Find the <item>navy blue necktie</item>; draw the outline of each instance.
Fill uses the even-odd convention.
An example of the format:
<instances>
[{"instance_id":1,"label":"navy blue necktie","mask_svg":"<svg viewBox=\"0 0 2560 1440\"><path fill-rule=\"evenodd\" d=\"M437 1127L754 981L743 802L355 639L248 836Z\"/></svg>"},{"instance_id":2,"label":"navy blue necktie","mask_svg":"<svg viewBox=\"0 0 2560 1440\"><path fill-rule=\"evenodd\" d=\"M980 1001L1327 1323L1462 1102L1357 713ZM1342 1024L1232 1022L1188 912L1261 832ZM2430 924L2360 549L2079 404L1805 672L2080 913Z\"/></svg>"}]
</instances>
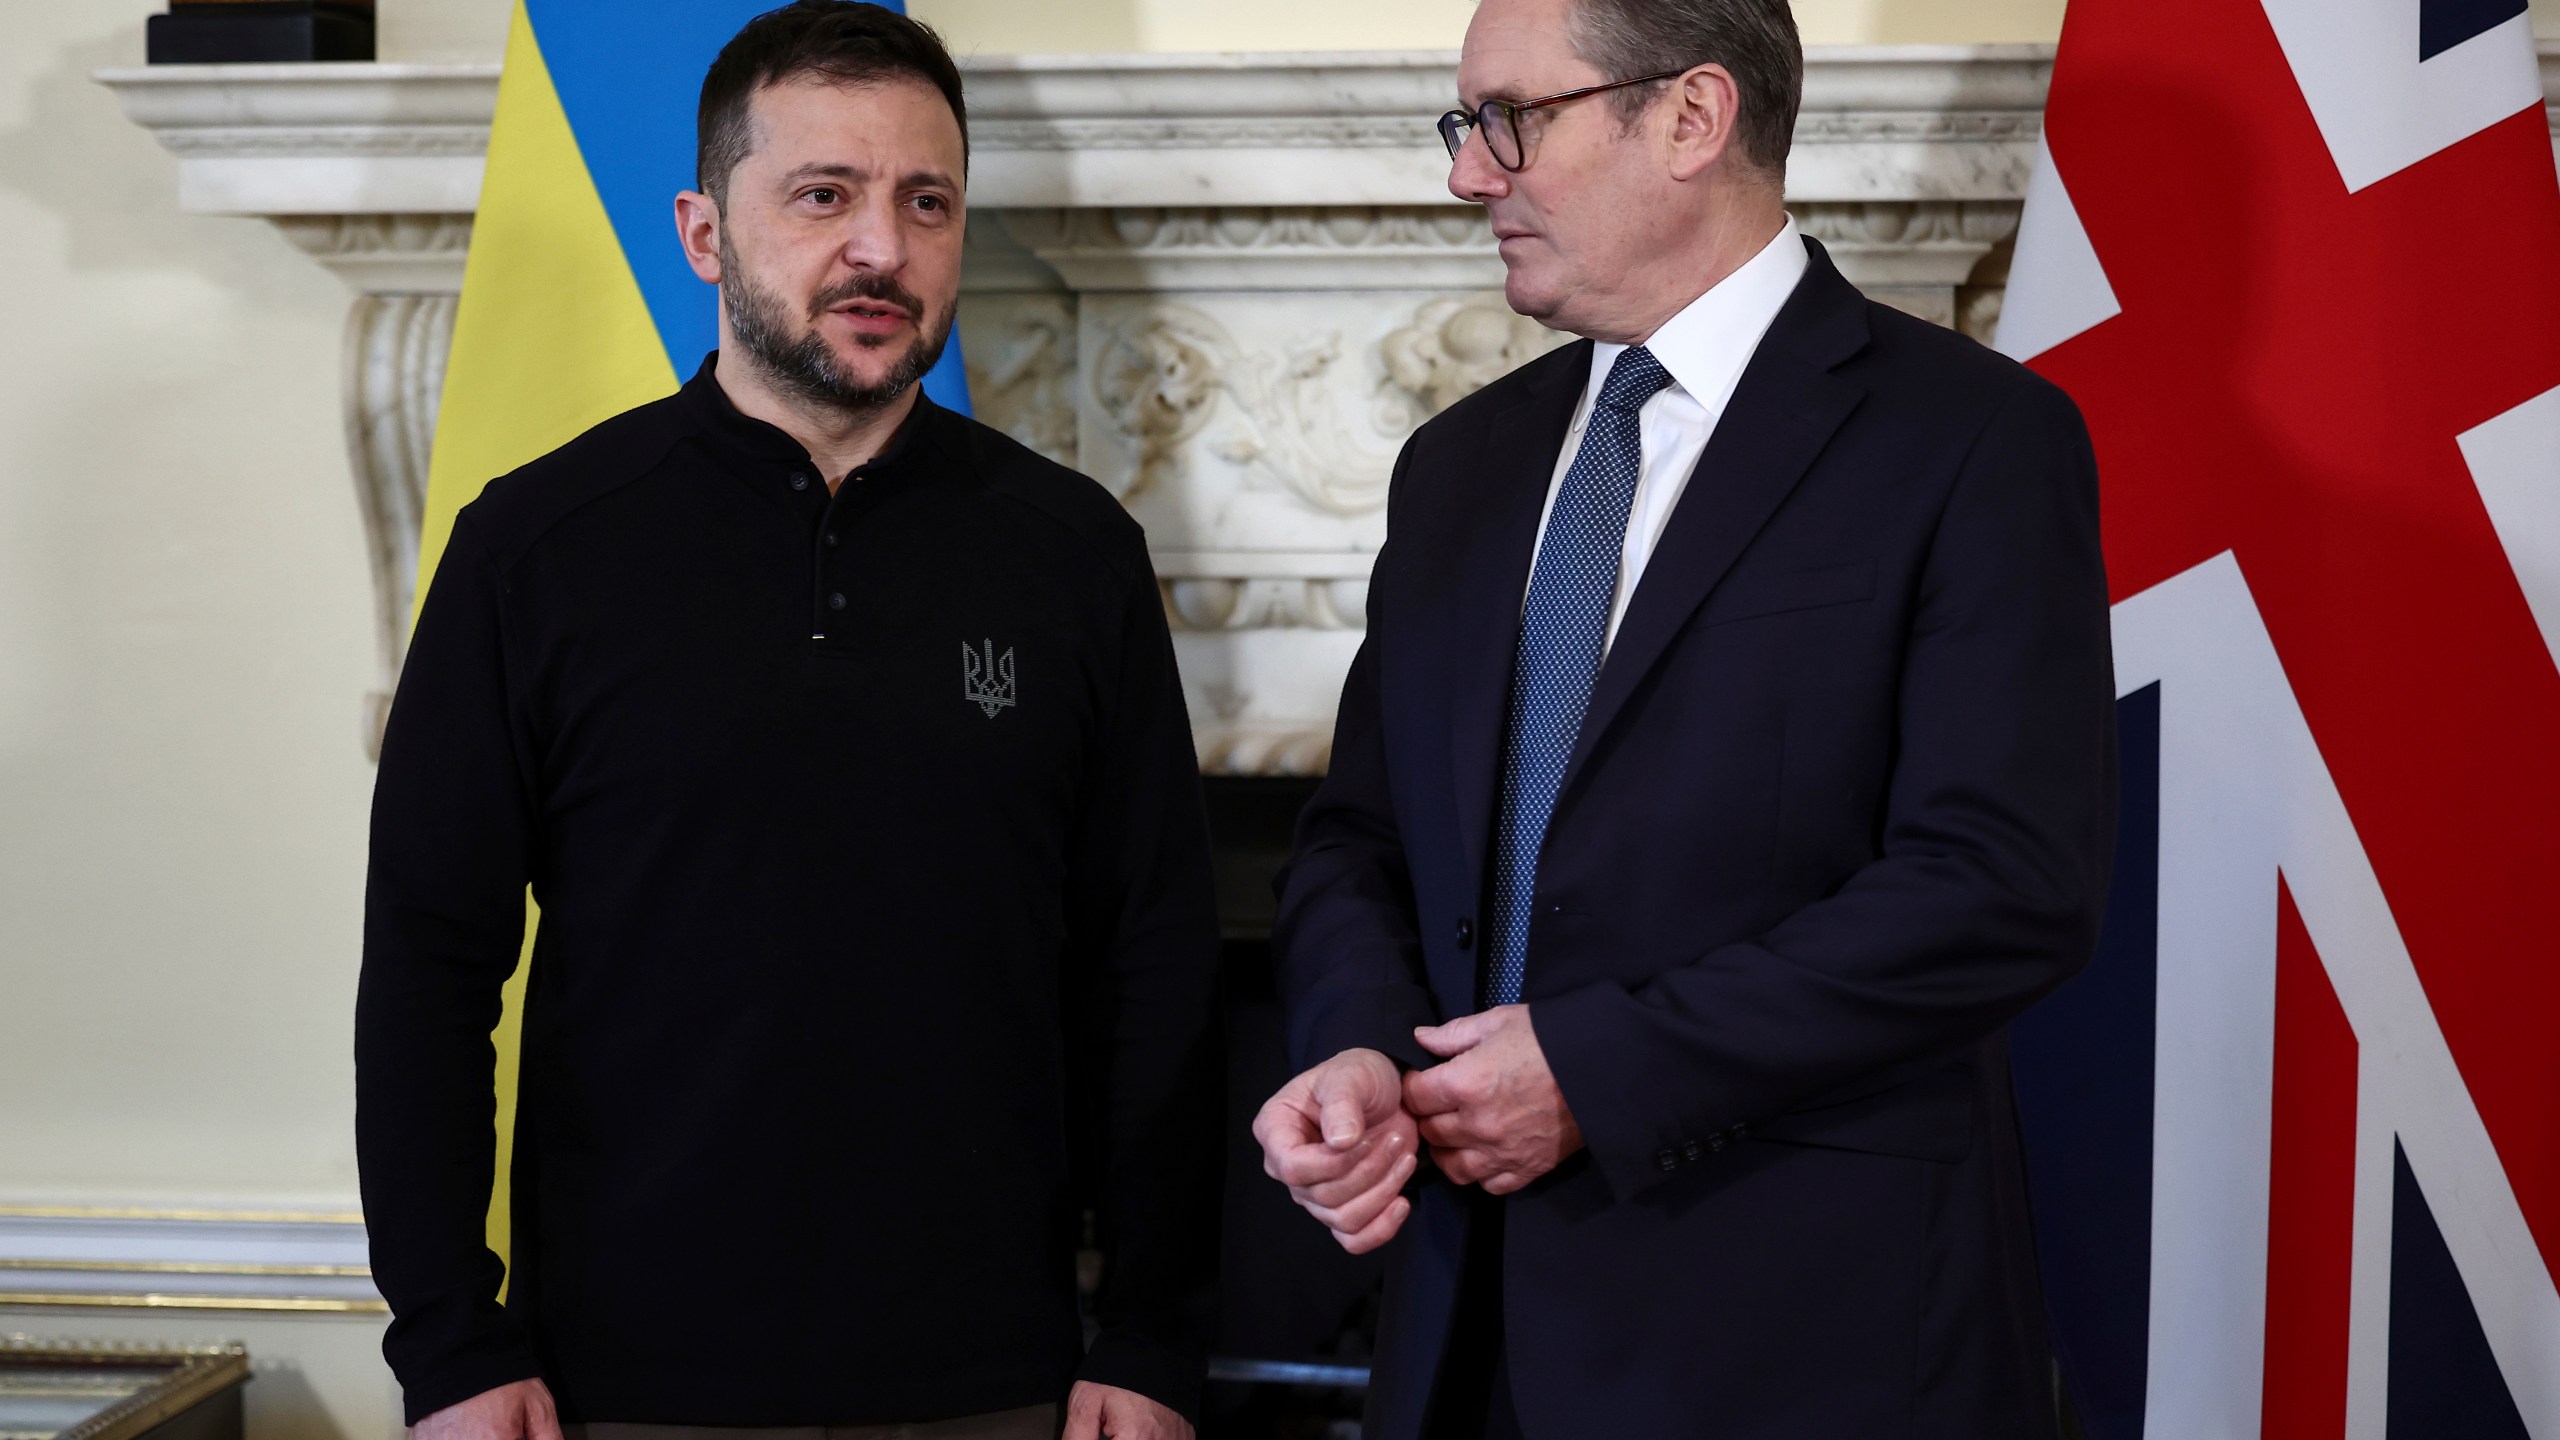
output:
<instances>
[{"instance_id":1,"label":"navy blue necktie","mask_svg":"<svg viewBox=\"0 0 2560 1440\"><path fill-rule=\"evenodd\" d=\"M1522 992L1538 862L1552 811L1591 698L1618 584L1626 529L1642 466L1639 408L1672 378L1646 349L1636 346L1619 354L1603 384L1549 516L1530 585L1514 662L1487 931L1485 1000L1488 1005L1517 1003Z\"/></svg>"}]
</instances>

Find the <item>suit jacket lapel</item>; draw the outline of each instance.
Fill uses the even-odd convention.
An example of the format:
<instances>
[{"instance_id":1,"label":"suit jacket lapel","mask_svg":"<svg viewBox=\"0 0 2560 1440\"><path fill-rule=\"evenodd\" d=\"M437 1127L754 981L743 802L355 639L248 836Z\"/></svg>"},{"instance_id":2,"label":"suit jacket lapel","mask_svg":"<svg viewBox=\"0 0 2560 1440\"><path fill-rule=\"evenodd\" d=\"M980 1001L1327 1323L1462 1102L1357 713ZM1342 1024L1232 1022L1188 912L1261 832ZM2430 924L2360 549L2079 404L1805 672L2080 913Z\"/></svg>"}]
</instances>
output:
<instances>
[{"instance_id":1,"label":"suit jacket lapel","mask_svg":"<svg viewBox=\"0 0 2560 1440\"><path fill-rule=\"evenodd\" d=\"M1483 877L1511 675L1537 529L1558 456L1589 371L1589 342L1571 347L1580 363L1559 354L1533 382L1521 403L1501 413L1488 428L1479 478L1484 520L1467 545L1450 604L1447 735L1467 878L1473 884Z\"/></svg>"},{"instance_id":2,"label":"suit jacket lapel","mask_svg":"<svg viewBox=\"0 0 2560 1440\"><path fill-rule=\"evenodd\" d=\"M1865 299L1832 266L1819 243L1807 238L1810 266L1747 366L1644 571L1601 671L1559 794L1559 806L1570 794L1595 747L1644 678L1794 487L1865 392L1828 371L1866 343Z\"/></svg>"}]
</instances>

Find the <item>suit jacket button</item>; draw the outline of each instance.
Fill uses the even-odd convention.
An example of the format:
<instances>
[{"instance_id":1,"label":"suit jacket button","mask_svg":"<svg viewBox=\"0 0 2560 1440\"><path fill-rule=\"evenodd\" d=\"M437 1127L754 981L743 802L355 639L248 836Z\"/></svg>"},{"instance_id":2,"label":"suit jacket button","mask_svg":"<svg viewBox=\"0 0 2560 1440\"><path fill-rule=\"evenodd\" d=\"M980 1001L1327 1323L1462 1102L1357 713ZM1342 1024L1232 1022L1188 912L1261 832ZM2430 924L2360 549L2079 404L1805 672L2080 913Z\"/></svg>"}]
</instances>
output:
<instances>
[{"instance_id":1,"label":"suit jacket button","mask_svg":"<svg viewBox=\"0 0 2560 1440\"><path fill-rule=\"evenodd\" d=\"M1685 1143L1682 1148L1682 1156L1685 1160L1693 1162L1701 1158L1702 1151L1699 1143L1693 1140Z\"/></svg>"},{"instance_id":2,"label":"suit jacket button","mask_svg":"<svg viewBox=\"0 0 2560 1440\"><path fill-rule=\"evenodd\" d=\"M1658 1167L1663 1171L1667 1172L1675 1170L1680 1165L1680 1156L1674 1151L1667 1149L1658 1153L1656 1159Z\"/></svg>"},{"instance_id":3,"label":"suit jacket button","mask_svg":"<svg viewBox=\"0 0 2560 1440\"><path fill-rule=\"evenodd\" d=\"M1707 1147L1710 1151L1719 1152L1725 1147L1727 1142L1725 1136L1721 1134L1709 1136Z\"/></svg>"},{"instance_id":4,"label":"suit jacket button","mask_svg":"<svg viewBox=\"0 0 2560 1440\"><path fill-rule=\"evenodd\" d=\"M1455 928L1455 945L1462 951L1471 950L1474 937L1474 927L1470 919L1462 918L1457 921Z\"/></svg>"}]
</instances>

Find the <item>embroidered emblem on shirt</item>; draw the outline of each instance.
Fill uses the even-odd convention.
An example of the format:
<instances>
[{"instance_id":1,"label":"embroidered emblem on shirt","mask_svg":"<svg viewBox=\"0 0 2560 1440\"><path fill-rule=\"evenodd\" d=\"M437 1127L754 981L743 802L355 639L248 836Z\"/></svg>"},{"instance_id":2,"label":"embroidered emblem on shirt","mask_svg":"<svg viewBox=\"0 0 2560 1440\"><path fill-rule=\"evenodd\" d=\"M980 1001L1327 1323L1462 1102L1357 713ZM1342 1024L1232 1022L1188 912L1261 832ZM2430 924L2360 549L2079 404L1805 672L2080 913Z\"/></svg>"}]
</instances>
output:
<instances>
[{"instance_id":1,"label":"embroidered emblem on shirt","mask_svg":"<svg viewBox=\"0 0 2560 1440\"><path fill-rule=\"evenodd\" d=\"M989 639L982 653L963 642L964 682L964 701L978 705L990 720L1003 709L1016 705L1018 696L1015 655L1010 647L998 657Z\"/></svg>"}]
</instances>

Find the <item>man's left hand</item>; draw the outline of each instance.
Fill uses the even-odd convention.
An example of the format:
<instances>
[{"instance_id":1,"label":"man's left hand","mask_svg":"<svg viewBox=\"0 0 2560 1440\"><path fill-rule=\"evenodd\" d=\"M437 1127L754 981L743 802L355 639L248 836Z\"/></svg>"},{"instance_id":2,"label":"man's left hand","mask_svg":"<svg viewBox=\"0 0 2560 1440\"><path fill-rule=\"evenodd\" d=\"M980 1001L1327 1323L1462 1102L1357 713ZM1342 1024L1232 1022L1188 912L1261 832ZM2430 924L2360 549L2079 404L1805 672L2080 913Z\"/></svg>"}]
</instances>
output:
<instances>
[{"instance_id":1,"label":"man's left hand","mask_svg":"<svg viewBox=\"0 0 2560 1440\"><path fill-rule=\"evenodd\" d=\"M1536 1039L1528 1006L1514 1003L1414 1031L1418 1043L1445 1063L1405 1076L1405 1102L1440 1171L1458 1184L1481 1184L1488 1194L1505 1195L1525 1187L1583 1147L1584 1140Z\"/></svg>"},{"instance_id":2,"label":"man's left hand","mask_svg":"<svg viewBox=\"0 0 2560 1440\"><path fill-rule=\"evenodd\" d=\"M1071 1389L1061 1440L1193 1440L1193 1426L1173 1410L1134 1391L1079 1380Z\"/></svg>"}]
</instances>

